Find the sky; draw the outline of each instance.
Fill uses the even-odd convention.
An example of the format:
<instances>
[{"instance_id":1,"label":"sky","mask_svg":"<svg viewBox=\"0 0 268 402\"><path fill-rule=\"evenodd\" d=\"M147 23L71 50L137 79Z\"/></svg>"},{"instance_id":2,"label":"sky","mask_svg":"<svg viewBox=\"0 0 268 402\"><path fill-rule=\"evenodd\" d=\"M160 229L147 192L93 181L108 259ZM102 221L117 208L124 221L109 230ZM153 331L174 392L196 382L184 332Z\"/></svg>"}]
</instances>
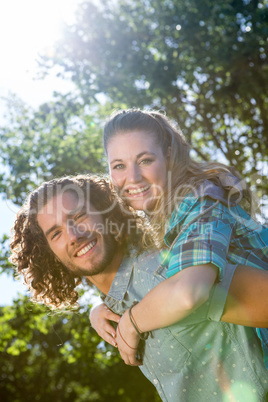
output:
<instances>
[{"instance_id":1,"label":"sky","mask_svg":"<svg viewBox=\"0 0 268 402\"><path fill-rule=\"evenodd\" d=\"M4 124L5 104L4 98L13 92L30 106L36 107L42 103L51 100L53 91L65 93L72 89L71 83L51 75L43 80L36 79L38 69L36 61L39 52L49 49L61 34L62 22L72 23L75 18L75 9L79 6L80 0L9 0L0 2L0 54L1 58L0 73L0 125ZM27 289L22 283L14 280L3 273L0 277L0 305L11 304L13 299L17 296L18 292L25 294ZM9 234L18 208L6 200L0 199L0 239L4 233ZM4 168L0 166L0 172Z\"/></svg>"}]
</instances>

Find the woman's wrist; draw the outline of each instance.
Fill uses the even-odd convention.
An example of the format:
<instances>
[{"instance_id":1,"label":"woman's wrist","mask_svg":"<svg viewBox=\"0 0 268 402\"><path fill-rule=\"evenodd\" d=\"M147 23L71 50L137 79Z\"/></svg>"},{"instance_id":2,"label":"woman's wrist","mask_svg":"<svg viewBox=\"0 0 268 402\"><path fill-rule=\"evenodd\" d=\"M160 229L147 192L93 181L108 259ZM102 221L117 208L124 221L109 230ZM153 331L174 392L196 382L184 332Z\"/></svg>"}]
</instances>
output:
<instances>
[{"instance_id":1,"label":"woman's wrist","mask_svg":"<svg viewBox=\"0 0 268 402\"><path fill-rule=\"evenodd\" d=\"M126 310L122 317L120 321L121 329L123 328L124 333L127 333L132 336L137 336L135 329L132 324L129 317L129 310Z\"/></svg>"},{"instance_id":2,"label":"woman's wrist","mask_svg":"<svg viewBox=\"0 0 268 402\"><path fill-rule=\"evenodd\" d=\"M149 332L145 332L141 331L141 330L134 317L133 313L133 309L138 303L139 302L134 302L132 306L130 308L128 312L129 314L129 318L132 325L138 335L141 340L146 340L148 337L150 333Z\"/></svg>"}]
</instances>

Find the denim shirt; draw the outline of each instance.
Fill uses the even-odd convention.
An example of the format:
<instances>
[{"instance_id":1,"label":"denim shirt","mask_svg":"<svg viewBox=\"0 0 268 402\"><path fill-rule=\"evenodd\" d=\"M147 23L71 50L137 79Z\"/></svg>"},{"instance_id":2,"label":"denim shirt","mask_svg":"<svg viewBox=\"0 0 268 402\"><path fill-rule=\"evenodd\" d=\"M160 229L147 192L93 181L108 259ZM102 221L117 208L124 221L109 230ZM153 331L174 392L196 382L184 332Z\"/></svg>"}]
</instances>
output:
<instances>
[{"instance_id":1,"label":"denim shirt","mask_svg":"<svg viewBox=\"0 0 268 402\"><path fill-rule=\"evenodd\" d=\"M221 315L233 271L227 267L222 281L212 289L210 299L194 312L174 325L153 331L145 343L143 358L143 365L139 367L143 373L155 386L162 400L172 402L178 401L189 402L235 400L265 401L268 390L268 376L263 362L261 349L254 331L250 328L217 321ZM139 301L154 287L166 278L166 267L159 265L160 258L159 252L145 253L137 257L134 252L129 257L125 257L115 277L107 296L103 295L103 299L106 305L116 313L121 315L131 306L134 301Z\"/></svg>"}]
</instances>

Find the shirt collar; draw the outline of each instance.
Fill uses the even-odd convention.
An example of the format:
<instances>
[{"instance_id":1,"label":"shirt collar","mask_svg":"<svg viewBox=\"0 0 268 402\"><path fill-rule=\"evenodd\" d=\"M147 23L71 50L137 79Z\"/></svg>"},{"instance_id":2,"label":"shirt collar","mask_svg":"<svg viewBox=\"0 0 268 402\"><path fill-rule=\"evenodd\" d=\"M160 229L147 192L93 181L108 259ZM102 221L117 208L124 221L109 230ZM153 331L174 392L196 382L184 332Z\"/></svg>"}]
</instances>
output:
<instances>
[{"instance_id":1,"label":"shirt collar","mask_svg":"<svg viewBox=\"0 0 268 402\"><path fill-rule=\"evenodd\" d=\"M177 226L187 215L196 203L199 200L208 197L216 201L218 200L226 206L233 207L237 205L241 200L243 196L243 192L245 191L245 184L236 177L231 174L220 174L219 179L222 186L218 186L211 181L206 179L195 191L195 192L187 194L180 204L176 207L170 219L168 231L172 230L174 226Z\"/></svg>"},{"instance_id":2,"label":"shirt collar","mask_svg":"<svg viewBox=\"0 0 268 402\"><path fill-rule=\"evenodd\" d=\"M214 200L218 200L226 206L229 207L234 207L239 204L243 197L244 193L246 190L246 184L241 180L231 174L223 173L219 175L220 186L216 185L216 184L209 180L205 180L202 184L197 190L196 196L199 198L208 196Z\"/></svg>"},{"instance_id":3,"label":"shirt collar","mask_svg":"<svg viewBox=\"0 0 268 402\"><path fill-rule=\"evenodd\" d=\"M127 291L132 272L136 261L137 255L136 251L132 249L128 254L124 256L119 268L112 283L109 291L106 296L103 292L101 296L104 302L111 298L121 301L124 299L124 296ZM136 254L136 259L135 257Z\"/></svg>"}]
</instances>

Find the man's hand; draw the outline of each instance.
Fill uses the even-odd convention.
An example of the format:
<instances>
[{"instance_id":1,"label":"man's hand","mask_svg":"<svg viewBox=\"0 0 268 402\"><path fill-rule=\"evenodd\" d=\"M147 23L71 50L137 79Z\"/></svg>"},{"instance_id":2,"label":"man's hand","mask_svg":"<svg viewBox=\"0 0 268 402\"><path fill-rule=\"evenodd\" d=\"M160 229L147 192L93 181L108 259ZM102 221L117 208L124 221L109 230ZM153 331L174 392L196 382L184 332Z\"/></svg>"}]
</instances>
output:
<instances>
[{"instance_id":1,"label":"man's hand","mask_svg":"<svg viewBox=\"0 0 268 402\"><path fill-rule=\"evenodd\" d=\"M128 309L121 318L117 328L116 334L116 338L119 352L122 358L127 365L137 366L142 365L142 361L137 359L137 353L138 345L140 340L139 336L131 323L129 318L129 314Z\"/></svg>"},{"instance_id":2,"label":"man's hand","mask_svg":"<svg viewBox=\"0 0 268 402\"><path fill-rule=\"evenodd\" d=\"M103 303L91 309L90 314L90 321L92 326L96 331L100 337L113 346L117 347L116 336L116 331L113 327L110 322L111 321L118 323L120 319L120 316L114 313Z\"/></svg>"}]
</instances>

